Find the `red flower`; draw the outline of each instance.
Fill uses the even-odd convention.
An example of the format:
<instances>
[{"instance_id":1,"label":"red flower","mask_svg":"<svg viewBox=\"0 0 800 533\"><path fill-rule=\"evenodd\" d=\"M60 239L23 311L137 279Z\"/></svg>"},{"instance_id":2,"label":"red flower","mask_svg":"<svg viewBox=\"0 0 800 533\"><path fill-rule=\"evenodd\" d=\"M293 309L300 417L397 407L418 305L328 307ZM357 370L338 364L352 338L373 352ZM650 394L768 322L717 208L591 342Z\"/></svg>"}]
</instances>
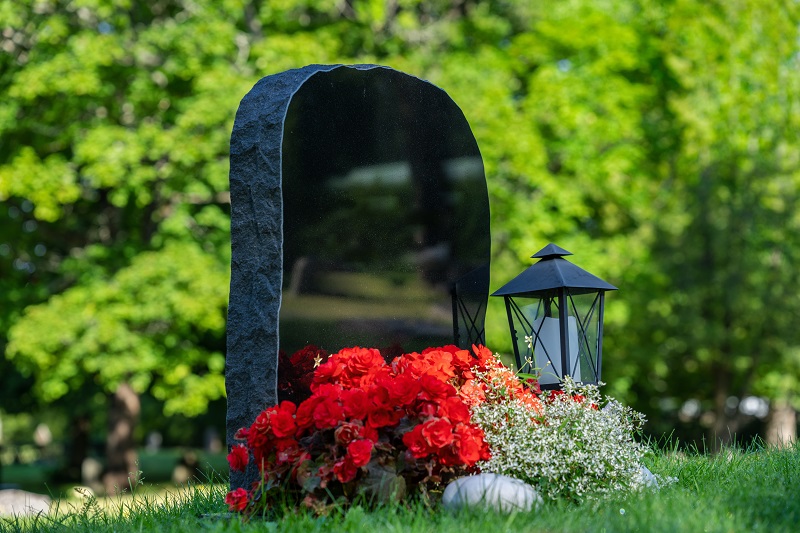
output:
<instances>
[{"instance_id":1,"label":"red flower","mask_svg":"<svg viewBox=\"0 0 800 533\"><path fill-rule=\"evenodd\" d=\"M368 387L377 381L383 379L390 378L392 374L391 368L384 363L380 366L375 366L366 373L357 378L354 378L354 382L353 386L364 388Z\"/></svg>"},{"instance_id":2,"label":"red flower","mask_svg":"<svg viewBox=\"0 0 800 533\"><path fill-rule=\"evenodd\" d=\"M346 370L352 376L359 376L369 373L373 368L384 366L385 362L379 351L373 348L365 348L355 347L355 348L341 350L340 354L347 354Z\"/></svg>"},{"instance_id":3,"label":"red flower","mask_svg":"<svg viewBox=\"0 0 800 533\"><path fill-rule=\"evenodd\" d=\"M377 429L373 427L368 426L364 426L361 430L360 435L363 438L371 440L374 443L378 442L379 436Z\"/></svg>"},{"instance_id":4,"label":"red flower","mask_svg":"<svg viewBox=\"0 0 800 533\"><path fill-rule=\"evenodd\" d=\"M491 350L482 345L473 345L472 349L478 361L478 364L484 371L487 367L487 365L491 365L495 363L495 359Z\"/></svg>"},{"instance_id":5,"label":"red flower","mask_svg":"<svg viewBox=\"0 0 800 533\"><path fill-rule=\"evenodd\" d=\"M452 363L456 372L461 379L472 379L474 376L470 369L473 366L477 364L477 360L472 356L468 350L457 350L452 352Z\"/></svg>"},{"instance_id":6,"label":"red flower","mask_svg":"<svg viewBox=\"0 0 800 533\"><path fill-rule=\"evenodd\" d=\"M342 483L346 483L354 479L357 473L357 468L349 457L344 458L346 459L341 460L334 465L333 472L337 479Z\"/></svg>"},{"instance_id":7,"label":"red flower","mask_svg":"<svg viewBox=\"0 0 800 533\"><path fill-rule=\"evenodd\" d=\"M347 452L353 463L357 467L362 467L369 463L373 447L373 442L369 440L357 440L350 443L347 448Z\"/></svg>"},{"instance_id":8,"label":"red flower","mask_svg":"<svg viewBox=\"0 0 800 533\"><path fill-rule=\"evenodd\" d=\"M246 490L242 488L238 488L235 490L230 492L226 495L225 502L229 506L229 510L240 512L244 511L248 504L248 494Z\"/></svg>"},{"instance_id":9,"label":"red flower","mask_svg":"<svg viewBox=\"0 0 800 533\"><path fill-rule=\"evenodd\" d=\"M455 428L455 441L459 461L466 466L471 466L481 459L485 460L490 458L487 444L485 443L483 431L478 427L461 424Z\"/></svg>"},{"instance_id":10,"label":"red flower","mask_svg":"<svg viewBox=\"0 0 800 533\"><path fill-rule=\"evenodd\" d=\"M440 405L438 411L438 416L442 418L447 418L452 424L469 422L471 416L468 406L464 403L462 399L457 396L451 396L443 401Z\"/></svg>"},{"instance_id":11,"label":"red flower","mask_svg":"<svg viewBox=\"0 0 800 533\"><path fill-rule=\"evenodd\" d=\"M470 406L485 401L485 393L471 370L476 367L499 378L512 396L524 400L541 401L483 347L472 347L475 354L452 345L399 356L388 366L376 349L355 347L342 349L313 371L307 371L324 352L310 345L288 358L282 356L282 376L295 376L291 383L292 401L283 400L260 413L252 425L236 433L248 443L231 448L228 460L233 470L245 470L252 457L263 475L262 483L269 482L268 488L282 486L302 494L302 487L315 476L321 490L336 483L349 484L345 493L356 491L360 473L372 461L382 464L406 461L399 474L410 480L427 479L446 479L459 472L447 467L474 466L478 461L491 457L481 429L470 423ZM250 512L272 503L271 496L251 502L252 494L242 490L229 492L226 501L233 511ZM308 380L312 380L310 397L302 401ZM336 493L344 488L331 487Z\"/></svg>"},{"instance_id":12,"label":"red flower","mask_svg":"<svg viewBox=\"0 0 800 533\"><path fill-rule=\"evenodd\" d=\"M257 458L259 458L259 453L267 453L271 447L271 441L266 434L257 432L252 430L248 433L247 440L247 446L253 451Z\"/></svg>"},{"instance_id":13,"label":"red flower","mask_svg":"<svg viewBox=\"0 0 800 533\"><path fill-rule=\"evenodd\" d=\"M298 445L298 442L293 438L282 438L280 439L274 439L273 443L275 450L279 451L283 451Z\"/></svg>"},{"instance_id":14,"label":"red flower","mask_svg":"<svg viewBox=\"0 0 800 533\"><path fill-rule=\"evenodd\" d=\"M432 451L422 433L422 425L417 425L410 431L406 432L403 436L402 440L408 450L414 458L421 459L429 455Z\"/></svg>"},{"instance_id":15,"label":"red flower","mask_svg":"<svg viewBox=\"0 0 800 533\"><path fill-rule=\"evenodd\" d=\"M289 401L285 401L280 404L278 411L271 414L270 419L271 428L274 435L279 438L282 438L294 436L297 428L295 421L294 415L297 409L294 403Z\"/></svg>"},{"instance_id":16,"label":"red flower","mask_svg":"<svg viewBox=\"0 0 800 533\"><path fill-rule=\"evenodd\" d=\"M483 403L486 399L484 389L472 379L471 379L462 385L459 391L460 397L470 406L474 406Z\"/></svg>"},{"instance_id":17,"label":"red flower","mask_svg":"<svg viewBox=\"0 0 800 533\"><path fill-rule=\"evenodd\" d=\"M293 354L289 360L293 369L295 370L295 375L311 372L319 360L324 361L329 357L327 352L314 345L308 345Z\"/></svg>"},{"instance_id":18,"label":"red flower","mask_svg":"<svg viewBox=\"0 0 800 533\"><path fill-rule=\"evenodd\" d=\"M354 421L354 422L342 424L335 430L334 435L337 444L345 446L360 437L363 429L363 426L360 421Z\"/></svg>"},{"instance_id":19,"label":"red flower","mask_svg":"<svg viewBox=\"0 0 800 533\"><path fill-rule=\"evenodd\" d=\"M271 456L274 449L268 442L268 446L257 448L251 448L253 451L253 458L257 467L259 472L263 472L271 467L273 462Z\"/></svg>"},{"instance_id":20,"label":"red flower","mask_svg":"<svg viewBox=\"0 0 800 533\"><path fill-rule=\"evenodd\" d=\"M325 363L316 368L311 386L312 391L316 392L317 387L321 384L334 382L342 373L344 371L345 365L339 361L335 354Z\"/></svg>"},{"instance_id":21,"label":"red flower","mask_svg":"<svg viewBox=\"0 0 800 533\"><path fill-rule=\"evenodd\" d=\"M407 373L414 377L429 376L440 381L447 381L455 376L451 363L453 356L450 352L435 348L425 350L423 354L413 353L404 355L396 365L398 373Z\"/></svg>"},{"instance_id":22,"label":"red flower","mask_svg":"<svg viewBox=\"0 0 800 533\"><path fill-rule=\"evenodd\" d=\"M393 405L403 407L411 405L415 400L420 390L420 386L417 380L407 374L402 374L393 378L389 377L376 380L376 383L385 388L387 392L389 401Z\"/></svg>"},{"instance_id":23,"label":"red flower","mask_svg":"<svg viewBox=\"0 0 800 533\"><path fill-rule=\"evenodd\" d=\"M552 402L553 401L560 398L564 395L565 395L564 391L559 389L555 389L557 390L550 390L547 396L547 400Z\"/></svg>"},{"instance_id":24,"label":"red flower","mask_svg":"<svg viewBox=\"0 0 800 533\"><path fill-rule=\"evenodd\" d=\"M314 412L317 406L324 401L324 397L315 395L301 403L296 412L295 422L298 428L305 429L311 427L314 423Z\"/></svg>"},{"instance_id":25,"label":"red flower","mask_svg":"<svg viewBox=\"0 0 800 533\"><path fill-rule=\"evenodd\" d=\"M442 381L447 381L455 376L452 362L455 352L441 348L428 348L422 352L427 364L425 371L426 374L431 375ZM450 345L454 348L458 351L457 347Z\"/></svg>"},{"instance_id":26,"label":"red flower","mask_svg":"<svg viewBox=\"0 0 800 533\"><path fill-rule=\"evenodd\" d=\"M349 390L342 391L341 395L342 405L345 416L352 419L359 419L364 420L367 416L370 403L369 398L366 392L360 389L351 389Z\"/></svg>"},{"instance_id":27,"label":"red flower","mask_svg":"<svg viewBox=\"0 0 800 533\"><path fill-rule=\"evenodd\" d=\"M274 407L263 411L257 416L255 421L251 427L250 432L265 435L269 432L270 428L270 415L272 411L276 408Z\"/></svg>"},{"instance_id":28,"label":"red flower","mask_svg":"<svg viewBox=\"0 0 800 533\"><path fill-rule=\"evenodd\" d=\"M437 451L438 460L442 465L447 467L460 465L462 462L459 458L456 448L456 443L454 443L441 449Z\"/></svg>"},{"instance_id":29,"label":"red flower","mask_svg":"<svg viewBox=\"0 0 800 533\"><path fill-rule=\"evenodd\" d=\"M439 449L445 447L453 442L453 427L451 423L444 419L431 419L422 424L422 435L430 447L434 449Z\"/></svg>"},{"instance_id":30,"label":"red flower","mask_svg":"<svg viewBox=\"0 0 800 533\"><path fill-rule=\"evenodd\" d=\"M339 384L333 383L329 384L319 384L316 388L314 395L322 397L336 400L340 400L343 392L343 387Z\"/></svg>"},{"instance_id":31,"label":"red flower","mask_svg":"<svg viewBox=\"0 0 800 533\"><path fill-rule=\"evenodd\" d=\"M397 425L404 415L404 412L395 410L391 408L387 408L379 407L370 412L367 419L367 425L377 429L383 427Z\"/></svg>"},{"instance_id":32,"label":"red flower","mask_svg":"<svg viewBox=\"0 0 800 533\"><path fill-rule=\"evenodd\" d=\"M242 444L240 444L233 447L227 457L227 459L231 469L240 472L244 472L249 461L249 455L247 447Z\"/></svg>"},{"instance_id":33,"label":"red flower","mask_svg":"<svg viewBox=\"0 0 800 533\"><path fill-rule=\"evenodd\" d=\"M367 394L374 409L392 409L395 404L391 401L389 393L386 387L378 384L374 384L368 388Z\"/></svg>"},{"instance_id":34,"label":"red flower","mask_svg":"<svg viewBox=\"0 0 800 533\"><path fill-rule=\"evenodd\" d=\"M420 398L426 400L437 402L456 394L456 390L453 386L430 375L423 375L419 380L420 388L421 386Z\"/></svg>"},{"instance_id":35,"label":"red flower","mask_svg":"<svg viewBox=\"0 0 800 533\"><path fill-rule=\"evenodd\" d=\"M235 440L241 440L243 441L248 439L248 435L250 431L250 428L243 428L245 427L238 429L234 436Z\"/></svg>"},{"instance_id":36,"label":"red flower","mask_svg":"<svg viewBox=\"0 0 800 533\"><path fill-rule=\"evenodd\" d=\"M439 408L436 402L430 401L422 401L417 404L416 409L416 413L419 418L425 419L434 417L438 414Z\"/></svg>"},{"instance_id":37,"label":"red flower","mask_svg":"<svg viewBox=\"0 0 800 533\"><path fill-rule=\"evenodd\" d=\"M454 354L462 350L458 346L450 344L452 345L447 345L439 347L431 347L425 348L422 352L422 356L432 352L438 352L440 351L449 353Z\"/></svg>"},{"instance_id":38,"label":"red flower","mask_svg":"<svg viewBox=\"0 0 800 533\"><path fill-rule=\"evenodd\" d=\"M528 378L524 380L524 383L529 389L532 393L537 395L541 393L541 388L538 380L534 378Z\"/></svg>"},{"instance_id":39,"label":"red flower","mask_svg":"<svg viewBox=\"0 0 800 533\"><path fill-rule=\"evenodd\" d=\"M313 416L316 429L326 429L336 427L340 421L344 420L344 413L342 408L337 401L326 397L322 402L318 404L314 411Z\"/></svg>"}]
</instances>

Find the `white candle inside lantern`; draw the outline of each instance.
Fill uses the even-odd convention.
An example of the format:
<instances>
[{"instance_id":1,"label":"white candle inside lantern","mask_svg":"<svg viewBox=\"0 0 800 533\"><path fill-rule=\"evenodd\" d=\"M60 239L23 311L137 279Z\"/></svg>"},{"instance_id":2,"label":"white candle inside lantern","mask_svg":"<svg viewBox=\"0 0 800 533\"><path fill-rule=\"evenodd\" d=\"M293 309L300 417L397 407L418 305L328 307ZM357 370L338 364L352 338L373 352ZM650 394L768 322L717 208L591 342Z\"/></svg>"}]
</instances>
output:
<instances>
[{"instance_id":1,"label":"white candle inside lantern","mask_svg":"<svg viewBox=\"0 0 800 533\"><path fill-rule=\"evenodd\" d=\"M561 378L564 374L562 370L561 345L559 318L543 317L532 321L533 330L531 334L533 342L534 365L541 373L539 380L540 384L551 384L560 383ZM567 361L569 373L575 381L581 381L581 373L580 364L576 364L579 349L577 324L574 316L569 316L567 320L568 330L568 356Z\"/></svg>"}]
</instances>

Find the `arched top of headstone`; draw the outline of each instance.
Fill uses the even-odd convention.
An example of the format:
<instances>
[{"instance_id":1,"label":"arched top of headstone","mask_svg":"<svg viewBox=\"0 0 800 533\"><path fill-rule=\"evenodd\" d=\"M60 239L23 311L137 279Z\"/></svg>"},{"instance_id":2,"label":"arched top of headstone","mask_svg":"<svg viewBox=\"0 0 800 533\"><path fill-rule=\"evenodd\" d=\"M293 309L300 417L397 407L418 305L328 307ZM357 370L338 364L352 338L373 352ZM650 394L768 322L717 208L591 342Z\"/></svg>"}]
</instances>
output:
<instances>
[{"instance_id":1,"label":"arched top of headstone","mask_svg":"<svg viewBox=\"0 0 800 533\"><path fill-rule=\"evenodd\" d=\"M232 158L255 149L261 149L266 144L273 148L280 148L282 143L275 144L275 139L283 140L284 132L283 128L288 110L293 98L312 78L337 73L341 74L347 72L387 76L404 82L417 93L406 97L426 98L436 94L457 113L466 125L466 119L461 111L445 91L427 81L393 69L389 67L371 64L345 65L340 64L332 65L314 64L264 77L243 98L237 111L232 134L230 150ZM404 102L387 102L387 105L404 105ZM239 178L232 173L230 179Z\"/></svg>"}]
</instances>

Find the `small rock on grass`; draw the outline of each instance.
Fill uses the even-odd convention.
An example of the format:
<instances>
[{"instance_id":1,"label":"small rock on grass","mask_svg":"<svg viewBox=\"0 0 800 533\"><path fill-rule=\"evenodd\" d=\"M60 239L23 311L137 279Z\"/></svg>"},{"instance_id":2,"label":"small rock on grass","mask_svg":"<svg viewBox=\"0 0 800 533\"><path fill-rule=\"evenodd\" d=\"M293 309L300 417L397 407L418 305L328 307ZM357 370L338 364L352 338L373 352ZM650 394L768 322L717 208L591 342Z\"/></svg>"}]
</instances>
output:
<instances>
[{"instance_id":1,"label":"small rock on grass","mask_svg":"<svg viewBox=\"0 0 800 533\"><path fill-rule=\"evenodd\" d=\"M658 489L659 485L658 481L654 474L645 466L641 466L641 484L643 487L650 488Z\"/></svg>"},{"instance_id":2,"label":"small rock on grass","mask_svg":"<svg viewBox=\"0 0 800 533\"><path fill-rule=\"evenodd\" d=\"M442 499L442 504L447 509L454 510L466 507L470 508L493 509L501 512L528 511L544 502L542 498L531 485L513 477L490 473L485 473L476 475L463 477L455 480L446 486Z\"/></svg>"},{"instance_id":3,"label":"small rock on grass","mask_svg":"<svg viewBox=\"0 0 800 533\"><path fill-rule=\"evenodd\" d=\"M39 514L45 514L49 511L51 500L48 496L16 489L8 489L4 490L0 490L0 516L31 516Z\"/></svg>"}]
</instances>

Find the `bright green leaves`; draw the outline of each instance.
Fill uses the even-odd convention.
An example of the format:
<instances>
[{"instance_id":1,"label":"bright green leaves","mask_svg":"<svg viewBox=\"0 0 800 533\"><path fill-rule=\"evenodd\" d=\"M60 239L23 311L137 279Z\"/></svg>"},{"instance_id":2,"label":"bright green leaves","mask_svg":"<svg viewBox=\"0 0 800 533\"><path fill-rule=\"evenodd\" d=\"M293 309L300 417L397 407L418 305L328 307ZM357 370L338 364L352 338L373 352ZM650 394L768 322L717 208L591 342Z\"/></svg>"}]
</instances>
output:
<instances>
[{"instance_id":1,"label":"bright green leaves","mask_svg":"<svg viewBox=\"0 0 800 533\"><path fill-rule=\"evenodd\" d=\"M587 3L582 1L560 2L538 20L534 25L531 32L539 41L546 43L546 47L539 48L536 43L532 43L534 49L538 49L540 61L550 59L567 60L572 67L586 67L600 75L604 76L610 73L638 69L641 59L637 42L644 36L637 34L630 12L630 2L611 1Z\"/></svg>"},{"instance_id":2,"label":"bright green leaves","mask_svg":"<svg viewBox=\"0 0 800 533\"><path fill-rule=\"evenodd\" d=\"M799 246L796 215L798 205L798 120L797 17L796 3L732 2L717 5L682 0L667 7L651 8L653 23L659 32L648 35L651 72L648 76L657 94L645 116L649 147L643 164L663 183L646 205L652 214L641 221L650 241L646 269L639 268L638 286L644 291L631 297L631 306L659 310L658 314L632 314L628 322L629 338L620 348L630 353L644 376L655 376L677 399L705 399L704 408L713 410L711 431L724 438L741 422L741 416L724 412L726 396L742 397L756 392L773 396L800 393L800 383L794 378L777 386L771 385L776 367L786 375L796 375L792 359L800 340L792 323L800 301L793 296L799 275L787 264L796 262Z\"/></svg>"},{"instance_id":3,"label":"bright green leaves","mask_svg":"<svg viewBox=\"0 0 800 533\"><path fill-rule=\"evenodd\" d=\"M154 385L152 392L157 399L164 401L164 415L169 416L177 414L182 414L186 416L196 416L204 414L207 410L208 402L225 397L225 383L223 374L218 372L206 374L201 374L194 372L181 377L181 373L173 374L168 372L164 380ZM216 353L215 357L220 358L222 354ZM203 355L208 358L208 353Z\"/></svg>"},{"instance_id":4,"label":"bright green leaves","mask_svg":"<svg viewBox=\"0 0 800 533\"><path fill-rule=\"evenodd\" d=\"M138 188L156 179L155 168L141 166L147 159L148 145L155 140L120 126L98 126L87 133L86 137L77 141L75 149L75 161L82 166L82 175L93 188L101 189L122 188ZM123 206L127 198L120 198ZM160 132L151 130L156 134Z\"/></svg>"},{"instance_id":5,"label":"bright green leaves","mask_svg":"<svg viewBox=\"0 0 800 533\"><path fill-rule=\"evenodd\" d=\"M375 32L380 31L389 24L391 15L390 11L393 7L383 0L365 0L360 2L354 3L352 7L354 19L365 25Z\"/></svg>"},{"instance_id":6,"label":"bright green leaves","mask_svg":"<svg viewBox=\"0 0 800 533\"><path fill-rule=\"evenodd\" d=\"M31 147L26 147L7 165L0 166L0 201L13 196L29 199L35 206L34 214L39 220L54 221L60 217L63 205L77 201L81 191L77 183L77 177L74 166L59 154L50 155L42 160Z\"/></svg>"},{"instance_id":7,"label":"bright green leaves","mask_svg":"<svg viewBox=\"0 0 800 533\"><path fill-rule=\"evenodd\" d=\"M75 0L46 2L0 2L0 91L0 200L9 203L0 216L10 218L0 224L0 277L14 288L0 295L1 324L17 323L9 333L7 355L20 370L35 377L36 396L48 402L89 385L111 391L124 380L140 392L149 391L165 402L167 411L195 415L224 393L221 360L227 299L229 254L227 205L228 143L236 105L254 81L250 37L243 33L245 6L240 0L185 2L133 3L127 0ZM180 364L188 368L189 377L177 383L167 369ZM37 226L17 213L32 206L34 217L51 224ZM25 313L6 304L30 304Z\"/></svg>"},{"instance_id":8,"label":"bright green leaves","mask_svg":"<svg viewBox=\"0 0 800 533\"><path fill-rule=\"evenodd\" d=\"M322 28L314 32L300 32L289 34L277 34L269 38L253 42L251 53L252 61L256 68L256 72L262 76L278 73L293 68L315 63L336 63L344 60L338 54L338 35L329 29Z\"/></svg>"},{"instance_id":9,"label":"bright green leaves","mask_svg":"<svg viewBox=\"0 0 800 533\"><path fill-rule=\"evenodd\" d=\"M53 55L53 50L40 43L32 50L28 59L31 63L15 77L14 82L8 90L8 95L29 102L39 98L50 98L62 95L89 96L99 96L108 94L112 89L103 78L102 67L108 67L121 58L123 50L118 40L106 35L74 35L69 38L67 48Z\"/></svg>"},{"instance_id":10,"label":"bright green leaves","mask_svg":"<svg viewBox=\"0 0 800 533\"><path fill-rule=\"evenodd\" d=\"M277 0L269 2L263 2L257 17L264 26L274 30L278 33L288 33L312 26L317 27L341 15L342 11L351 8L347 5L334 3L326 0Z\"/></svg>"},{"instance_id":11,"label":"bright green leaves","mask_svg":"<svg viewBox=\"0 0 800 533\"><path fill-rule=\"evenodd\" d=\"M163 251L140 253L128 268L121 270L113 279L114 288L137 304L124 308L129 314L120 316L126 321L146 330L155 324L170 322L172 333L178 333L177 328L181 328L185 339L190 340L193 336L222 331L225 325L224 310L227 304L227 269L197 246L188 244L168 244Z\"/></svg>"},{"instance_id":12,"label":"bright green leaves","mask_svg":"<svg viewBox=\"0 0 800 533\"><path fill-rule=\"evenodd\" d=\"M53 401L80 387L87 381L93 381L112 392L120 382L128 381L139 393L152 388L157 397L168 401L168 410L193 416L204 411L208 401L220 398L224 394L223 377L224 360L219 353L202 348L200 342L206 335L221 336L224 330L228 283L226 269L195 245L175 243L160 251L141 253L126 267L107 280L97 279L86 285L76 286L40 305L30 307L9 333L8 356L23 373L37 375L36 388L44 401ZM172 396L165 390L183 398L169 404Z\"/></svg>"}]
</instances>

